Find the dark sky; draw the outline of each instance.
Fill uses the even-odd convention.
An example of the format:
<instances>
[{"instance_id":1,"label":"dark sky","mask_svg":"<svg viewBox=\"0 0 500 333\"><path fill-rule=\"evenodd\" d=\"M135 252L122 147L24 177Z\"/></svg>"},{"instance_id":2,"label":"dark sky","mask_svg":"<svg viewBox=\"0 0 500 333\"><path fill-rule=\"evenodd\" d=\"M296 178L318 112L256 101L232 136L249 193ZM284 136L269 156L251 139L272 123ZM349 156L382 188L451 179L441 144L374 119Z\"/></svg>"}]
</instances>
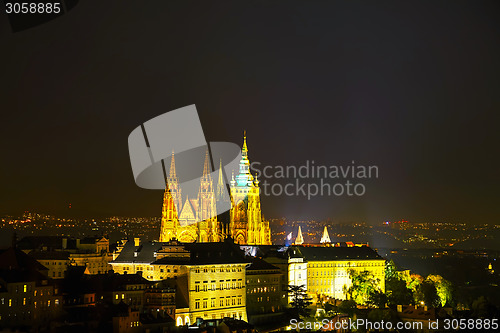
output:
<instances>
[{"instance_id":1,"label":"dark sky","mask_svg":"<svg viewBox=\"0 0 500 333\"><path fill-rule=\"evenodd\" d=\"M299 165L310 159L323 165L360 164L379 166L379 178L366 183L366 195L357 198L324 196L312 198L279 196L262 198L263 213L269 218L284 216L294 219L325 219L379 223L385 220L484 222L499 222L499 147L500 8L497 1L240 1L225 2L121 1L84 1L62 17L32 29L12 34L4 15L0 14L1 43L0 108L0 213L16 214L26 209L65 215L69 202L78 214L156 216L161 212L162 191L143 190L134 184L128 154L127 137L134 128L152 117L186 105L196 104L207 140L241 143L243 130L247 130L250 159L268 165Z\"/></svg>"}]
</instances>

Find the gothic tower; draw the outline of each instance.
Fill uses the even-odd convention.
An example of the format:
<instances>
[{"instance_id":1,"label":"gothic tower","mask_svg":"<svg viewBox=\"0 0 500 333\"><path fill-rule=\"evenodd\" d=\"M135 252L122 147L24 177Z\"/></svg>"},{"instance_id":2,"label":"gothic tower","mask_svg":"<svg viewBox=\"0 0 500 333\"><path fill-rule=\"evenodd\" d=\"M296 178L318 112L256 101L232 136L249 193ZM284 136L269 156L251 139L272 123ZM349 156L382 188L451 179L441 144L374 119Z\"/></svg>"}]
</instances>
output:
<instances>
[{"instance_id":1,"label":"gothic tower","mask_svg":"<svg viewBox=\"0 0 500 333\"><path fill-rule=\"evenodd\" d=\"M167 182L163 200L162 214L160 234L160 242L167 242L176 237L176 231L178 223L177 212L175 206L174 200L171 192L169 186L168 182Z\"/></svg>"},{"instance_id":2,"label":"gothic tower","mask_svg":"<svg viewBox=\"0 0 500 333\"><path fill-rule=\"evenodd\" d=\"M231 212L230 235L236 243L243 244L270 244L270 232L268 222L264 222L262 218L260 200L260 189L258 185L258 180L255 180L250 171L250 165L246 140L246 133L245 131L243 145L241 152L242 156L239 165L239 173L235 178L233 174L231 182L231 189L232 205Z\"/></svg>"},{"instance_id":3,"label":"gothic tower","mask_svg":"<svg viewBox=\"0 0 500 333\"><path fill-rule=\"evenodd\" d=\"M198 222L199 233L198 234L198 241L200 242L217 241L218 237L216 215L216 200L211 175L210 160L207 149L206 153L203 172L200 182L200 187L198 195L198 199L197 220L203 222Z\"/></svg>"},{"instance_id":4,"label":"gothic tower","mask_svg":"<svg viewBox=\"0 0 500 333\"><path fill-rule=\"evenodd\" d=\"M181 189L179 185L179 181L176 172L175 159L174 152L172 152L172 157L170 167L169 174L167 178L168 185L170 189L176 208L176 211L180 211L180 210L182 206L182 193Z\"/></svg>"}]
</instances>

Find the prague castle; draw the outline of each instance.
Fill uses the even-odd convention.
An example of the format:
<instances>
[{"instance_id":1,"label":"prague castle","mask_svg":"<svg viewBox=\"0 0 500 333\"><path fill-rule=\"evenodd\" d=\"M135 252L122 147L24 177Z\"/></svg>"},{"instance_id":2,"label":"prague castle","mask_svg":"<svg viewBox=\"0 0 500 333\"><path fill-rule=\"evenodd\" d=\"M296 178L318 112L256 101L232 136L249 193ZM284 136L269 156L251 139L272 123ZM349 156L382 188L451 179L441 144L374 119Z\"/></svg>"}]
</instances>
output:
<instances>
[{"instance_id":1,"label":"prague castle","mask_svg":"<svg viewBox=\"0 0 500 333\"><path fill-rule=\"evenodd\" d=\"M216 214L218 201L224 200L225 185L222 172L222 164L219 170L219 176L216 186L212 179L208 151L206 155L197 198L183 197L182 192L176 172L175 159L173 154L172 157L163 203L160 237L160 242L167 242L174 239L184 243L195 242L220 242L227 238L232 238L236 244L261 245L271 245L269 222L263 220L261 210L259 181L250 173L250 163L248 157L248 151L245 134L237 176L233 174L230 183L230 192L231 208L229 214L229 220L225 221Z\"/></svg>"}]
</instances>

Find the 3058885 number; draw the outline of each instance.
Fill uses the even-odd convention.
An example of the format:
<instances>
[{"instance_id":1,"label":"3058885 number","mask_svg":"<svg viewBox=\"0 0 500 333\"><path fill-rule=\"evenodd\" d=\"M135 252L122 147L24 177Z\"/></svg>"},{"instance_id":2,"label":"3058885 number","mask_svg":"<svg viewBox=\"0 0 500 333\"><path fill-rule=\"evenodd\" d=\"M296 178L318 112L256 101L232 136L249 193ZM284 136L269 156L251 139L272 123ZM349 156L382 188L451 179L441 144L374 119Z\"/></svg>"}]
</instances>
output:
<instances>
[{"instance_id":1,"label":"3058885 number","mask_svg":"<svg viewBox=\"0 0 500 333\"><path fill-rule=\"evenodd\" d=\"M462 330L466 329L475 330L490 330L497 331L499 327L498 318L490 319L465 319L444 319L444 330Z\"/></svg>"},{"instance_id":2,"label":"3058885 number","mask_svg":"<svg viewBox=\"0 0 500 333\"><path fill-rule=\"evenodd\" d=\"M16 2L12 3L8 2L7 1L5 9L7 14L29 14L27 13L34 14L53 14L51 13L57 14L61 12L61 3L57 2L38 3L28 2Z\"/></svg>"}]
</instances>

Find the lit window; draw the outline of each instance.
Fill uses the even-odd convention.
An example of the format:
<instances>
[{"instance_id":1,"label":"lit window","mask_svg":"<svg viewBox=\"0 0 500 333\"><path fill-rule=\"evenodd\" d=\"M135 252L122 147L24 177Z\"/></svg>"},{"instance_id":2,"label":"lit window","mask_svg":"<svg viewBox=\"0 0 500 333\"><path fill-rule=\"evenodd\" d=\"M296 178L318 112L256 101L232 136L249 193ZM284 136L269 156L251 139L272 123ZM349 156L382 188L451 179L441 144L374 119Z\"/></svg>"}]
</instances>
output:
<instances>
[{"instance_id":1,"label":"lit window","mask_svg":"<svg viewBox=\"0 0 500 333\"><path fill-rule=\"evenodd\" d=\"M23 290L25 293L27 290L27 285L24 285Z\"/></svg>"}]
</instances>

